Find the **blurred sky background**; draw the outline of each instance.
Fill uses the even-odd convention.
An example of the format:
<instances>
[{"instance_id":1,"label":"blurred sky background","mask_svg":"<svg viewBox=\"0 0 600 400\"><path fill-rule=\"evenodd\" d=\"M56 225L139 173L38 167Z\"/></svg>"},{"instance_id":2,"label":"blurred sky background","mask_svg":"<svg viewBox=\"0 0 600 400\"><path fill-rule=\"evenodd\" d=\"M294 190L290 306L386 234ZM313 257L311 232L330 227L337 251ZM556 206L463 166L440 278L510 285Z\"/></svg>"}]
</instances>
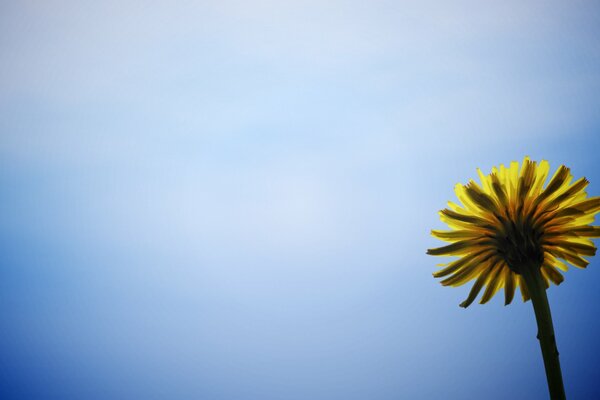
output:
<instances>
[{"instance_id":1,"label":"blurred sky background","mask_svg":"<svg viewBox=\"0 0 600 400\"><path fill-rule=\"evenodd\" d=\"M470 287L443 288L431 275L440 259L425 255L426 248L438 246L429 229L443 227L436 212L454 197L453 184L477 177L474 170L529 157L549 160L554 170L562 162L591 181L588 193L600 196L600 4L592 1L548 2L255 1L2 1L0 9L0 396L4 399L205 399L209 400L344 399L546 399L547 389L532 307L519 299L505 308L501 292L488 305L459 308ZM562 285L549 290L568 398L600 398L599 340L600 260L597 256L586 271L569 270Z\"/></svg>"}]
</instances>

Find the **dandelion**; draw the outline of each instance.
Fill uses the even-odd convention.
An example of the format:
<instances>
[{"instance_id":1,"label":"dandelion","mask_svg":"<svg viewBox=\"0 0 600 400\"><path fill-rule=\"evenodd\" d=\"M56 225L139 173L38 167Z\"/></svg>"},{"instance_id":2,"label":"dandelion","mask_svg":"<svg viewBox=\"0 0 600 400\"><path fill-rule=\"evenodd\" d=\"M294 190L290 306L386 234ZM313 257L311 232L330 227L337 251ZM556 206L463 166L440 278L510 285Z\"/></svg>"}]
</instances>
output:
<instances>
[{"instance_id":1,"label":"dandelion","mask_svg":"<svg viewBox=\"0 0 600 400\"><path fill-rule=\"evenodd\" d=\"M433 274L437 278L444 278L440 283L445 286L459 286L475 279L467 299L459 305L466 308L474 301L482 290L481 304L488 302L500 289L504 289L505 305L510 304L518 287L524 302L531 298L538 326L538 337L542 351L551 398L563 399L565 395L546 290L551 283L559 285L564 279L560 271L566 271L569 265L585 269L589 262L583 257L595 255L596 249L590 238L600 237L600 227L589 225L594 222L594 215L600 211L600 197L588 198L584 190L589 183L584 177L574 181L569 169L562 164L544 188L550 168L547 161L535 162L525 157L520 170L518 162L512 162L509 167L492 168L491 174L485 175L478 169L481 185L472 180L466 185L457 184L454 191L463 206L449 201L448 208L440 211L440 218L452 229L448 231L432 230L432 236L451 243L443 247L427 250L430 255L460 257Z\"/></svg>"}]
</instances>

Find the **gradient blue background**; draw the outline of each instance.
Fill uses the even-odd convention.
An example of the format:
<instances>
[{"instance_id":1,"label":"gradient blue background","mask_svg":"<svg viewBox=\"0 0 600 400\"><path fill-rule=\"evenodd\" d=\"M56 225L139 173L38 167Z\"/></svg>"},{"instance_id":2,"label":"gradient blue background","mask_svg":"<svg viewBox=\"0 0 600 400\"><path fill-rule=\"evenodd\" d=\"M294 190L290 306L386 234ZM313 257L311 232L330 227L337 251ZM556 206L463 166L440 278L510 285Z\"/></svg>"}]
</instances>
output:
<instances>
[{"instance_id":1,"label":"gradient blue background","mask_svg":"<svg viewBox=\"0 0 600 400\"><path fill-rule=\"evenodd\" d=\"M576 176L588 176L590 195L600 195L600 7L597 2L494 2L225 1L206 2L40 1L1 2L0 11L0 396L4 399L483 399L545 399L547 390L531 304L519 300L504 308L502 293L486 306L458 307L470 288L442 288L431 275L440 260L424 254L439 243L428 235L431 228L443 228L436 212L454 197L453 185L476 176L475 170L530 157L570 166ZM587 271L570 270L563 285L549 289L567 392L572 399L600 398L599 340L600 258L594 258Z\"/></svg>"}]
</instances>

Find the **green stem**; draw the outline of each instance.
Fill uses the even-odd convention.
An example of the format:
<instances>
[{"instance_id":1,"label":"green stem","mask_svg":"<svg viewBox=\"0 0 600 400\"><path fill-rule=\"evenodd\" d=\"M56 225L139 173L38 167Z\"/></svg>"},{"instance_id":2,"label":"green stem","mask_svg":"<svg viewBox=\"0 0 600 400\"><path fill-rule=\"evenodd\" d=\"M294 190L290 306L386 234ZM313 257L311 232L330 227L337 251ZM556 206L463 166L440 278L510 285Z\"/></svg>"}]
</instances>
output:
<instances>
[{"instance_id":1,"label":"green stem","mask_svg":"<svg viewBox=\"0 0 600 400\"><path fill-rule=\"evenodd\" d=\"M536 318L538 329L538 338L542 352L550 395L551 400L565 400L565 395L559 359L559 353L556 344L554 330L545 286L539 265L529 265L522 267L522 275L526 283L533 306Z\"/></svg>"}]
</instances>

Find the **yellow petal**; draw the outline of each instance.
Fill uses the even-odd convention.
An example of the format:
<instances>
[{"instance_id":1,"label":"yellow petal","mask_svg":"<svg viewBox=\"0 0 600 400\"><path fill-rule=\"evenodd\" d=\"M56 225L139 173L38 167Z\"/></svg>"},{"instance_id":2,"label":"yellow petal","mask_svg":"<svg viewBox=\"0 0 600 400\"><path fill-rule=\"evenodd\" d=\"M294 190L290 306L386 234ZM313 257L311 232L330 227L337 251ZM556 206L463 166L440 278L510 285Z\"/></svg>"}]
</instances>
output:
<instances>
[{"instance_id":1,"label":"yellow petal","mask_svg":"<svg viewBox=\"0 0 600 400\"><path fill-rule=\"evenodd\" d=\"M466 300L461 303L460 307L466 308L473 302L479 293L493 270L493 267L489 267L482 271L478 277L471 290Z\"/></svg>"},{"instance_id":2,"label":"yellow petal","mask_svg":"<svg viewBox=\"0 0 600 400\"><path fill-rule=\"evenodd\" d=\"M452 276L441 281L440 283L445 286L459 286L467 282L472 279L476 276L478 272L485 270L486 266L489 264L489 260L492 258L492 254L488 253L483 253L474 260L467 265L460 269Z\"/></svg>"},{"instance_id":3,"label":"yellow petal","mask_svg":"<svg viewBox=\"0 0 600 400\"><path fill-rule=\"evenodd\" d=\"M485 175L481 170L481 169L477 168L477 172L480 179L482 185L482 189L486 194L491 195L493 194L491 185L491 181L490 176Z\"/></svg>"},{"instance_id":4,"label":"yellow petal","mask_svg":"<svg viewBox=\"0 0 600 400\"><path fill-rule=\"evenodd\" d=\"M502 286L503 280L503 272L505 268L509 268L504 265L505 264L499 262L494 273L489 280L485 291L481 299L480 304L484 304L488 302L496 293Z\"/></svg>"},{"instance_id":5,"label":"yellow petal","mask_svg":"<svg viewBox=\"0 0 600 400\"><path fill-rule=\"evenodd\" d=\"M518 183L519 169L519 163L516 161L512 161L510 165L508 173L508 180L510 196L511 200L514 200L516 197L516 191Z\"/></svg>"},{"instance_id":6,"label":"yellow petal","mask_svg":"<svg viewBox=\"0 0 600 400\"><path fill-rule=\"evenodd\" d=\"M473 263L478 263L481 261L477 257L481 255L486 250L475 253L467 254L459 259L449 263L446 267L441 270L434 273L433 274L434 277L438 278L446 276L450 274L457 273L471 265Z\"/></svg>"},{"instance_id":7,"label":"yellow petal","mask_svg":"<svg viewBox=\"0 0 600 400\"><path fill-rule=\"evenodd\" d=\"M544 257L545 257L546 263L564 271L568 271L568 266L564 263L559 260L552 255L548 253L546 253Z\"/></svg>"},{"instance_id":8,"label":"yellow petal","mask_svg":"<svg viewBox=\"0 0 600 400\"><path fill-rule=\"evenodd\" d=\"M539 195L546 180L550 169L550 165L546 160L542 160L539 164L536 169L536 175L535 182L530 192L531 196L535 196Z\"/></svg>"},{"instance_id":9,"label":"yellow petal","mask_svg":"<svg viewBox=\"0 0 600 400\"><path fill-rule=\"evenodd\" d=\"M462 239L473 239L481 237L481 233L476 231L470 230L456 230L448 231L432 230L431 235L441 240L452 242Z\"/></svg>"},{"instance_id":10,"label":"yellow petal","mask_svg":"<svg viewBox=\"0 0 600 400\"><path fill-rule=\"evenodd\" d=\"M516 286L516 278L514 273L507 267L503 271L505 286L504 285L505 297L505 306L511 303L514 297Z\"/></svg>"},{"instance_id":11,"label":"yellow petal","mask_svg":"<svg viewBox=\"0 0 600 400\"><path fill-rule=\"evenodd\" d=\"M519 285L521 292L522 297L524 302L528 301L530 298L529 292L524 279L522 276L523 275L518 275L518 279Z\"/></svg>"},{"instance_id":12,"label":"yellow petal","mask_svg":"<svg viewBox=\"0 0 600 400\"><path fill-rule=\"evenodd\" d=\"M543 276L551 281L556 285L559 285L564 279L564 278L553 266L546 264L544 264L541 269L541 272Z\"/></svg>"}]
</instances>

